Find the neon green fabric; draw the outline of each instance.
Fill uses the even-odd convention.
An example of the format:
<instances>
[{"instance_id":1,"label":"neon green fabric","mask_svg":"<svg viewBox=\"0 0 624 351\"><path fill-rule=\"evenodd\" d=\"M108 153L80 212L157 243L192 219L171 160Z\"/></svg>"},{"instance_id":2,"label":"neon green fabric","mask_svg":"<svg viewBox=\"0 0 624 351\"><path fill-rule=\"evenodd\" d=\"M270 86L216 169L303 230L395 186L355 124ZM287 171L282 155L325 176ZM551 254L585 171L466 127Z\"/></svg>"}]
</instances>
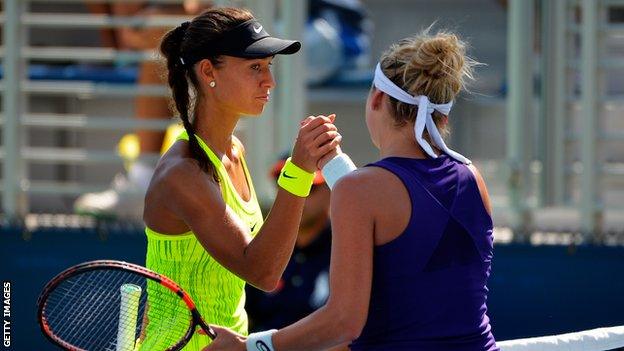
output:
<instances>
[{"instance_id":1,"label":"neon green fabric","mask_svg":"<svg viewBox=\"0 0 624 351\"><path fill-rule=\"evenodd\" d=\"M192 232L175 235L166 235L146 228L147 242L147 251L146 266L151 269L172 279L187 291L196 304L199 311L207 323L226 326L241 334L247 335L248 319L244 309L245 301L245 282L222 266L206 252ZM223 200L230 209L250 228L252 237L256 235L263 223L263 218L245 160L241 155L242 164L252 197L247 202L242 199L233 185L222 162L198 136L199 143L214 165L218 173ZM148 284L148 321L143 333L144 337L139 340L141 350L152 350L161 349L160 343L165 341L163 337L165 333L159 323L167 329L166 324L172 323L168 321L155 322L161 316L171 316L171 312L159 311L149 306L149 292L157 287ZM210 343L210 339L206 336L196 334L183 351L200 350ZM188 140L188 135L184 132L178 136L177 140ZM181 316L177 319L183 320L187 316Z\"/></svg>"},{"instance_id":2,"label":"neon green fabric","mask_svg":"<svg viewBox=\"0 0 624 351\"><path fill-rule=\"evenodd\" d=\"M310 173L294 164L289 156L278 178L278 185L290 193L300 197L306 197L309 195L314 178L314 173Z\"/></svg>"}]
</instances>

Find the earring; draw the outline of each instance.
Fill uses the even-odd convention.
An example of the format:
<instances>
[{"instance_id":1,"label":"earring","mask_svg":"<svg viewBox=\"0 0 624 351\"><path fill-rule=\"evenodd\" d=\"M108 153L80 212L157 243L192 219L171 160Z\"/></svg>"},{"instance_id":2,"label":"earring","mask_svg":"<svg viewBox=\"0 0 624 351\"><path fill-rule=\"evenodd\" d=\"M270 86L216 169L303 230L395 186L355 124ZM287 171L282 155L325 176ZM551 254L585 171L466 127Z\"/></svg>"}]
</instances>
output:
<instances>
[{"instance_id":1,"label":"earring","mask_svg":"<svg viewBox=\"0 0 624 351\"><path fill-rule=\"evenodd\" d=\"M216 86L216 82L215 81L211 81L209 84L210 87L213 88Z\"/></svg>"}]
</instances>

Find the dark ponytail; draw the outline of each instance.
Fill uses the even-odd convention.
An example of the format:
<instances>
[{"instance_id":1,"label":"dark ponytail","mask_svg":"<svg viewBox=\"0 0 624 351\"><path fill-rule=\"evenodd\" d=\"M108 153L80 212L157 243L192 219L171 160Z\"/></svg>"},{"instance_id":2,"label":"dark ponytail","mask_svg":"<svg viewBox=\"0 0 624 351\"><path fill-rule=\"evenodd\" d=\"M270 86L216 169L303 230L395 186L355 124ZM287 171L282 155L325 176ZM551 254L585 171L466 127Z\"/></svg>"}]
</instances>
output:
<instances>
[{"instance_id":1,"label":"dark ponytail","mask_svg":"<svg viewBox=\"0 0 624 351\"><path fill-rule=\"evenodd\" d=\"M167 60L167 79L172 93L173 103L179 114L181 120L189 138L189 144L191 156L196 160L202 170L213 177L218 183L219 179L215 168L204 151L202 149L195 135L195 131L189 115L191 99L189 93L189 72L192 72L185 67L181 54L181 46L184 40L185 34L190 23L186 22L165 34L160 46L160 50Z\"/></svg>"},{"instance_id":2,"label":"dark ponytail","mask_svg":"<svg viewBox=\"0 0 624 351\"><path fill-rule=\"evenodd\" d=\"M185 62L184 57L202 57L210 60L216 67L220 63L218 55L205 56L205 48L210 46L210 42L224 32L251 18L251 13L243 9L231 8L217 8L206 11L189 22L185 22L170 31L164 36L160 45L160 51L166 60L167 74L168 83L172 92L173 103L179 114L189 138L189 144L191 155L198 163L201 169L219 182L219 178L215 167L201 147L195 134L194 126L189 115L196 105L189 93L189 86L194 89L196 98L202 95L198 93L199 85L191 62Z\"/></svg>"}]
</instances>

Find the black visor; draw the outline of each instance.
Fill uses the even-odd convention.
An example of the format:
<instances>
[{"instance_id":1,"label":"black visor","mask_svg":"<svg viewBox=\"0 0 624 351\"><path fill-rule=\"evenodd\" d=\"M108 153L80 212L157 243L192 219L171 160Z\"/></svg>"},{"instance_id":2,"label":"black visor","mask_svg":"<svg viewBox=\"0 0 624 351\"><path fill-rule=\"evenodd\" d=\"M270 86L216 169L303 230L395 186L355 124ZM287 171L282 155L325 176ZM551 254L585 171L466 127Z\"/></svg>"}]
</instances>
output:
<instances>
[{"instance_id":1,"label":"black visor","mask_svg":"<svg viewBox=\"0 0 624 351\"><path fill-rule=\"evenodd\" d=\"M224 33L222 37L210 43L210 47L198 56L188 55L184 55L184 60L186 65L191 65L200 60L210 55L225 55L244 58L263 58L273 56L279 54L293 54L299 51L301 47L300 41L282 39L271 37L257 20L252 19L242 23L234 28Z\"/></svg>"}]
</instances>

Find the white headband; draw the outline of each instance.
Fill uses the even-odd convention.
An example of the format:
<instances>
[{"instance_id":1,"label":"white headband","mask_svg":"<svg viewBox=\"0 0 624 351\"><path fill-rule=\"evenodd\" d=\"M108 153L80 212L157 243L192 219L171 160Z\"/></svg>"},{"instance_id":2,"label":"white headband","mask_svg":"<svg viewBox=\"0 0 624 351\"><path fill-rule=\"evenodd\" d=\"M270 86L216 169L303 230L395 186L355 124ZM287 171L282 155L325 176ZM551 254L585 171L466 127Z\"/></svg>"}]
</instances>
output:
<instances>
[{"instance_id":1,"label":"white headband","mask_svg":"<svg viewBox=\"0 0 624 351\"><path fill-rule=\"evenodd\" d=\"M380 90L398 100L405 103L419 106L414 129L417 142L430 157L434 158L438 158L429 144L422 136L426 127L430 135L435 146L453 158L465 164L471 164L471 161L462 155L448 148L444 142L432 118L433 111L436 110L448 116L453 104L452 101L445 104L434 104L429 101L428 97L423 95L413 96L403 90L386 77L382 71L379 62L375 70L374 82L375 87Z\"/></svg>"}]
</instances>

